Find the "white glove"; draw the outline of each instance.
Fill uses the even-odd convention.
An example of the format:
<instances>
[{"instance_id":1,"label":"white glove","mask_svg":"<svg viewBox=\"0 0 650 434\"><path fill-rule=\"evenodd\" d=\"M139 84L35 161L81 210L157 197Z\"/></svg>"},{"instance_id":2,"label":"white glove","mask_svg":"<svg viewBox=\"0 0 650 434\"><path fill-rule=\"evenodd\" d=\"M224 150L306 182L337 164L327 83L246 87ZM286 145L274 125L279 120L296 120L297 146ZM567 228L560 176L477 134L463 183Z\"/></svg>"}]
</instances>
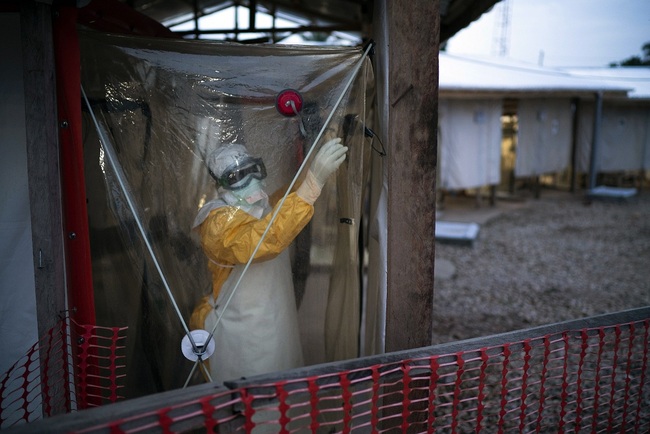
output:
<instances>
[{"instance_id":1,"label":"white glove","mask_svg":"<svg viewBox=\"0 0 650 434\"><path fill-rule=\"evenodd\" d=\"M341 144L341 138L336 138L330 140L323 145L316 155L312 163L304 181L298 189L297 194L307 202L313 205L315 201L319 196L321 191L327 180L338 168L345 159L348 148Z\"/></svg>"},{"instance_id":2,"label":"white glove","mask_svg":"<svg viewBox=\"0 0 650 434\"><path fill-rule=\"evenodd\" d=\"M334 138L325 143L317 153L309 169L322 189L327 180L338 168L345 159L348 148L341 144L342 140L341 138Z\"/></svg>"}]
</instances>

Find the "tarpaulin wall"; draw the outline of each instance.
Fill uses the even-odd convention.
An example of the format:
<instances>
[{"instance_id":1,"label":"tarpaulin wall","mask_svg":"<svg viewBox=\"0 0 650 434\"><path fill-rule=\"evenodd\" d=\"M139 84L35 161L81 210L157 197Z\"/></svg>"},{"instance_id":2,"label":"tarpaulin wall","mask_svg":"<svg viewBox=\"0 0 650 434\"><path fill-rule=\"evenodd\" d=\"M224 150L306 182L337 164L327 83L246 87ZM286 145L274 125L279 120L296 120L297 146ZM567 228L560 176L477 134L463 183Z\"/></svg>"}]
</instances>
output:
<instances>
[{"instance_id":1,"label":"tarpaulin wall","mask_svg":"<svg viewBox=\"0 0 650 434\"><path fill-rule=\"evenodd\" d=\"M566 170L570 163L572 128L571 100L567 99L520 99L518 107L518 142L516 156L515 176L520 177L534 176Z\"/></svg>"},{"instance_id":2,"label":"tarpaulin wall","mask_svg":"<svg viewBox=\"0 0 650 434\"><path fill-rule=\"evenodd\" d=\"M344 316L334 308L324 320L330 343L357 341L359 283L357 269L358 263L356 244L369 147L365 146L363 131L369 62L365 62L346 93L342 93L363 53L358 49L258 46L114 36L83 31L80 36L82 53L82 84L105 136L114 148L138 215L132 215L99 141L90 116L86 112L84 133L87 168L89 214L98 324L129 327L126 395L135 396L183 386L193 364L181 356L180 345L184 330L137 230L136 218L142 223L177 304L186 322L201 297L211 291L206 261L190 226L200 206L215 197L215 185L204 164L205 156L216 147L228 143L242 143L266 162L268 191L282 191L289 184L341 95L344 95L329 124L330 133L342 137L350 149L347 160L316 201L314 219L296 241L292 250L294 284L298 291L328 291L333 298L355 308ZM303 101L299 116L285 116L277 110L275 101L281 91L291 88L300 93ZM320 335L323 357L356 357L356 349L325 348ZM305 329L314 324L300 324Z\"/></svg>"},{"instance_id":3,"label":"tarpaulin wall","mask_svg":"<svg viewBox=\"0 0 650 434\"><path fill-rule=\"evenodd\" d=\"M646 170L650 170L650 108L633 104L617 104L606 100L603 104L602 116L600 128L600 139L597 150L596 170L600 172L612 172ZM594 106L591 102L581 102L579 113L578 134L578 147L577 170L584 173L589 172L593 138Z\"/></svg>"},{"instance_id":4,"label":"tarpaulin wall","mask_svg":"<svg viewBox=\"0 0 650 434\"><path fill-rule=\"evenodd\" d=\"M498 184L500 180L501 124L502 100L465 100L445 99L440 101L439 112L440 166L440 179L439 188L451 190L457 190Z\"/></svg>"}]
</instances>

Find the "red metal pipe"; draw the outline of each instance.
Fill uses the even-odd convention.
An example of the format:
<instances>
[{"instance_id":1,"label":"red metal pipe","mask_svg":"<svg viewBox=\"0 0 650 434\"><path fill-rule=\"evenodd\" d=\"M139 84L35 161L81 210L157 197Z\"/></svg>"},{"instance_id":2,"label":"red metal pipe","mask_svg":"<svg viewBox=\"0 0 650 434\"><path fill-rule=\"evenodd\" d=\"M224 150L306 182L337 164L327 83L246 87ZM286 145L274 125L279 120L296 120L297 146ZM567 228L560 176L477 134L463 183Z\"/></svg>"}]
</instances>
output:
<instances>
[{"instance_id":1,"label":"red metal pipe","mask_svg":"<svg viewBox=\"0 0 650 434\"><path fill-rule=\"evenodd\" d=\"M77 31L77 8L63 6L56 9L53 25L53 34L57 89L57 102L62 185L64 229L66 236L66 273L68 296L68 305L76 322L85 325L92 325L96 324L90 249L88 215L87 210L82 137L80 75L80 52Z\"/></svg>"}]
</instances>

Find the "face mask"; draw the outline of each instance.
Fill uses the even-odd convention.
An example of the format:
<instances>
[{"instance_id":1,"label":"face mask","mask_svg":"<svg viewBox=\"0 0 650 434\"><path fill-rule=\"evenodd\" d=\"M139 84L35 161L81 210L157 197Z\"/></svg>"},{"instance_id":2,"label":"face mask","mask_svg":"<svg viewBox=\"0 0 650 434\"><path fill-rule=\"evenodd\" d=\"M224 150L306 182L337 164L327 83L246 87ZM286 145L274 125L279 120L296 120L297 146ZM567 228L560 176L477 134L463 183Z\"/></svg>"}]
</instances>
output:
<instances>
[{"instance_id":1,"label":"face mask","mask_svg":"<svg viewBox=\"0 0 650 434\"><path fill-rule=\"evenodd\" d=\"M268 199L268 195L264 192L262 182L256 179L252 179L246 186L237 190L232 191L232 194L236 196L241 200L251 205L256 203L262 200Z\"/></svg>"}]
</instances>

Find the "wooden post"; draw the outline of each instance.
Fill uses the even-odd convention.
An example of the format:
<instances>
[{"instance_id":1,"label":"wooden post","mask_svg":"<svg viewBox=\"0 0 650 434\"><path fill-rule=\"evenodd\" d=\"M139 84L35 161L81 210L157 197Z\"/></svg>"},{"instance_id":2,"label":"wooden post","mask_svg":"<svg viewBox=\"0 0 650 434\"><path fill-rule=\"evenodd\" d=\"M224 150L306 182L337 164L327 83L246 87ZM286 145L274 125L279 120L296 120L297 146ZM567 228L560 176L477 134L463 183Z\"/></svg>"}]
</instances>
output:
<instances>
[{"instance_id":1,"label":"wooden post","mask_svg":"<svg viewBox=\"0 0 650 434\"><path fill-rule=\"evenodd\" d=\"M55 69L53 53L51 6L36 1L23 1L21 5L21 37L23 45L23 58L25 97L26 140L28 159L29 186L32 221L32 235L34 250L35 285L39 336L43 336L59 322L65 306L64 246L62 222L62 210L56 116L56 98Z\"/></svg>"},{"instance_id":2,"label":"wooden post","mask_svg":"<svg viewBox=\"0 0 650 434\"><path fill-rule=\"evenodd\" d=\"M48 334L49 330L58 325L65 311L65 263L59 159L57 132L56 88L52 33L52 7L41 2L26 0L21 3L20 18L24 78L26 141L30 204L38 335L42 338ZM65 385L52 373L57 371L67 362L41 354L40 364L41 376L41 387L48 388L49 403L43 400L44 414L53 415L69 411L66 405L69 401ZM58 404L48 408L51 403Z\"/></svg>"},{"instance_id":3,"label":"wooden post","mask_svg":"<svg viewBox=\"0 0 650 434\"><path fill-rule=\"evenodd\" d=\"M438 58L440 21L438 0L412 0L407 6L393 1L385 1L386 14L388 73L387 94L389 151L386 159L388 167L387 256L387 293L385 350L388 352L430 345L432 339L435 236L435 185L437 165Z\"/></svg>"}]
</instances>

